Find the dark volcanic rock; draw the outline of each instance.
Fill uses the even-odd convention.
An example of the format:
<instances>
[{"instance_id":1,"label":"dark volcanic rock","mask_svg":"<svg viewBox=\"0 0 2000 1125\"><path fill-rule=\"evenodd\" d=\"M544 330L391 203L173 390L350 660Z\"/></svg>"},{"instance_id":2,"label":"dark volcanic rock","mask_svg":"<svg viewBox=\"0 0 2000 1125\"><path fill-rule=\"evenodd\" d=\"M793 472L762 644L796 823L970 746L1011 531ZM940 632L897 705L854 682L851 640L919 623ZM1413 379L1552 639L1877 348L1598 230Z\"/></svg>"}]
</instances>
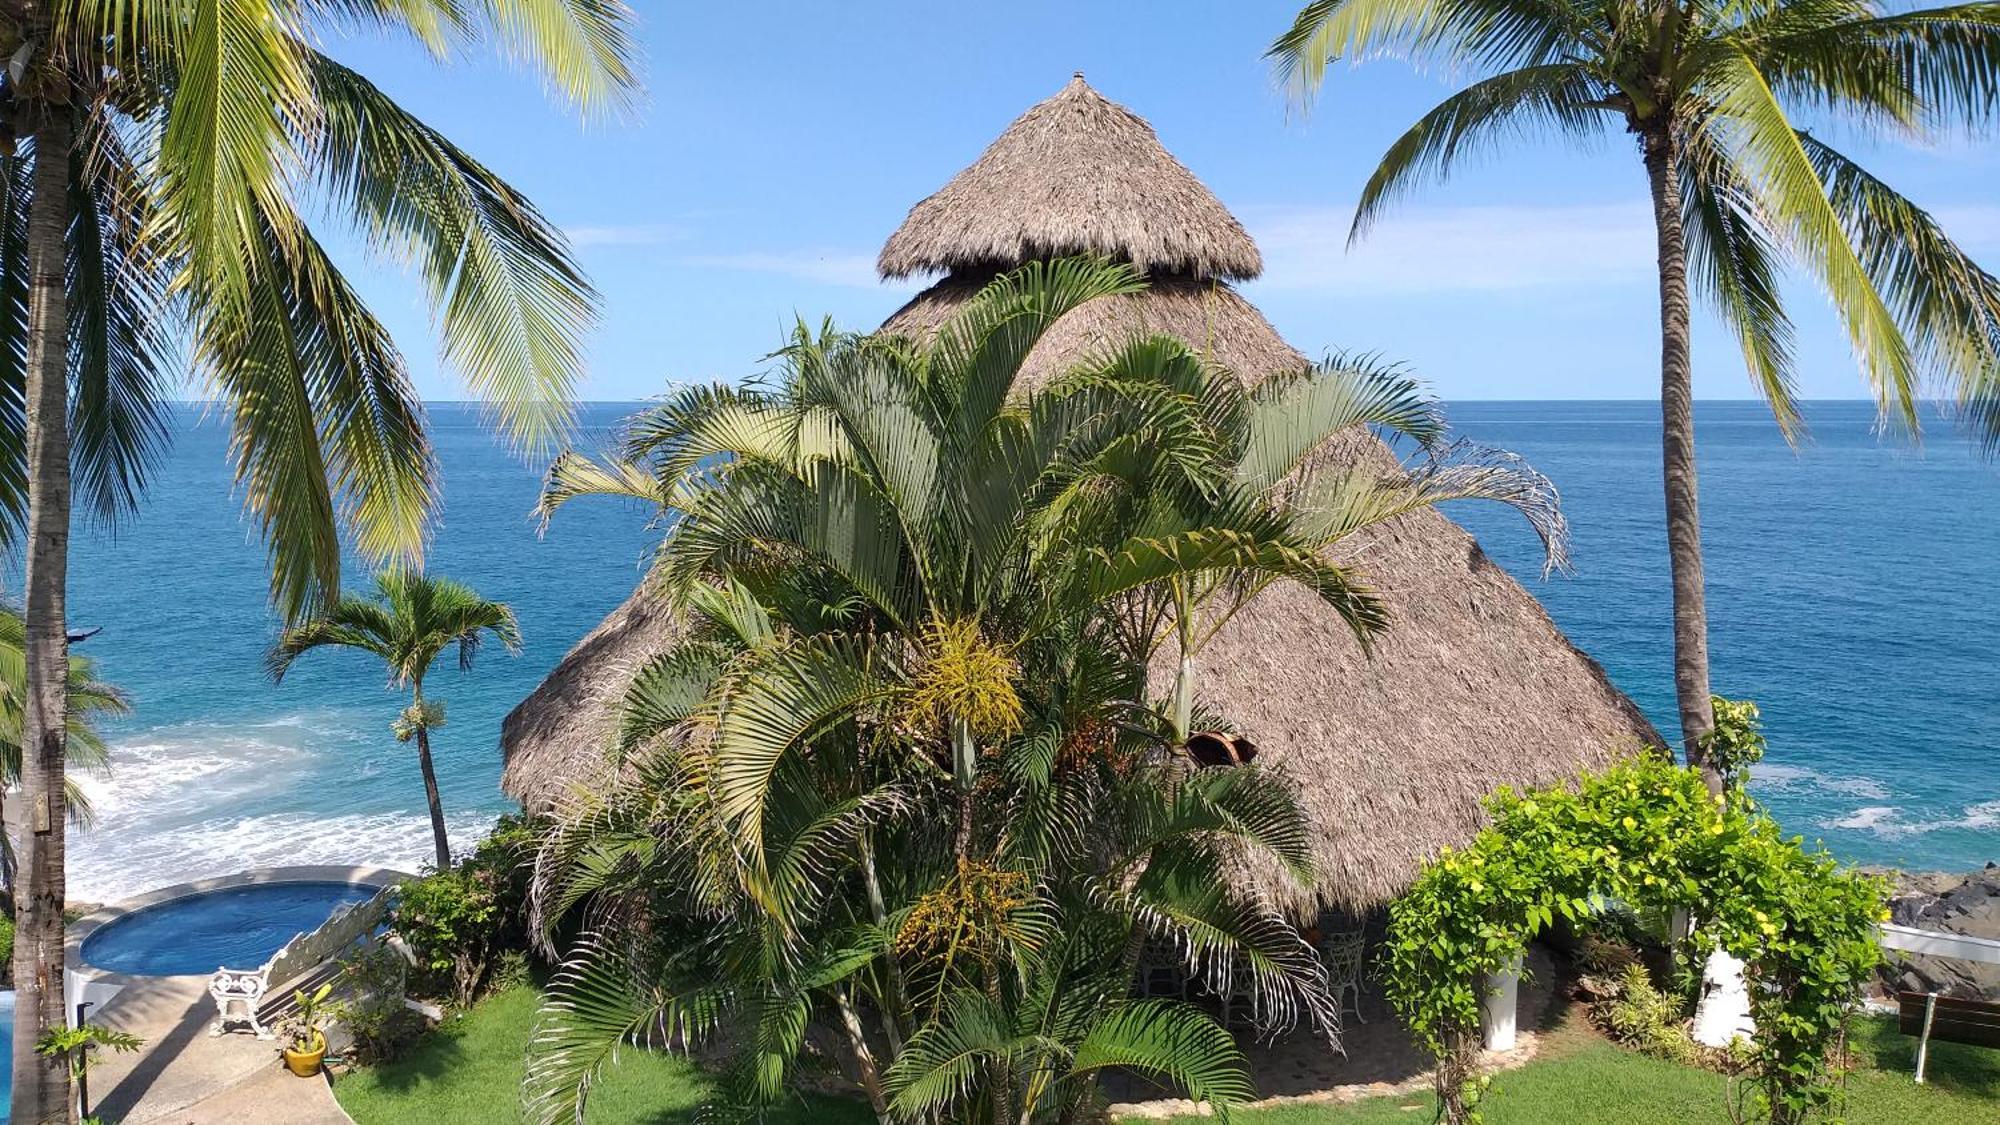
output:
<instances>
[{"instance_id":1,"label":"dark volcanic rock","mask_svg":"<svg viewBox=\"0 0 2000 1125\"><path fill-rule=\"evenodd\" d=\"M1891 879L1891 923L1924 929L1945 931L2000 940L2000 864L1989 863L1983 870L1963 875L1874 871ZM1974 998L2000 999L2000 967L1946 958L1907 955L1897 951L1886 951L1885 963L1878 973L1878 983L1888 992L1902 991L1931 992Z\"/></svg>"}]
</instances>

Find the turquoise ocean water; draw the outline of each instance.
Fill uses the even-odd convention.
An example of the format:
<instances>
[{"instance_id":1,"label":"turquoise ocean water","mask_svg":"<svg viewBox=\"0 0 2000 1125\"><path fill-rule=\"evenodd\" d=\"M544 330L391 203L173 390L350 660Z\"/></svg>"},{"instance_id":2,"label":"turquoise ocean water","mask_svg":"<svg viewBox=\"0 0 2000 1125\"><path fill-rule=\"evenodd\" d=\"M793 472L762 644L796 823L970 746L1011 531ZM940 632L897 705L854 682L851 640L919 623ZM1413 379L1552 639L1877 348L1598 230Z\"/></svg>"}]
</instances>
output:
<instances>
[{"instance_id":1,"label":"turquoise ocean water","mask_svg":"<svg viewBox=\"0 0 2000 1125\"><path fill-rule=\"evenodd\" d=\"M1846 859L1959 869L2000 857L2000 473L1942 428L1921 448L1874 434L1865 403L1814 404L1812 442L1794 454L1754 403L1701 403L1698 414L1716 689L1763 704L1773 748L1757 789L1789 828L1823 840ZM260 664L278 623L267 608L264 557L230 487L224 428L188 409L144 511L113 534L87 532L73 554L72 626L104 629L84 646L134 699L137 713L114 724L114 773L87 783L100 815L72 858L72 896L98 900L245 866L285 862L420 862L430 851L415 760L387 731L403 701L362 657L313 653L276 687ZM469 675L441 665L426 688L447 703L449 724L436 739L444 801L461 847L509 806L497 789L499 720L635 582L654 532L636 507L607 501L574 504L540 537L530 514L540 475L493 440L474 408L441 403L431 413L444 471L445 505L430 565L516 607L527 641L519 658L489 646ZM1533 538L1517 520L1475 508L1453 512L1543 600L1559 624L1669 731L1673 709L1655 405L1644 403L1457 403L1450 416L1461 436L1523 452L1561 487L1573 532L1574 576L1540 580ZM586 431L597 437L633 407L605 403L585 409Z\"/></svg>"}]
</instances>

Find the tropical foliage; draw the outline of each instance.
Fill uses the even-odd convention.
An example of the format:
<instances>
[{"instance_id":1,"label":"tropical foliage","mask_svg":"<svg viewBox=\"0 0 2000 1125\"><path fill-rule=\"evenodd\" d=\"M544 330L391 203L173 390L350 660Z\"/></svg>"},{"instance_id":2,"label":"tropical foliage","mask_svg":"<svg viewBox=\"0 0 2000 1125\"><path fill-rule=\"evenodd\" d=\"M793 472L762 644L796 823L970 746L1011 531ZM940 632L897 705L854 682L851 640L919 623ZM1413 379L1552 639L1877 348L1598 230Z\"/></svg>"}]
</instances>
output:
<instances>
[{"instance_id":1,"label":"tropical foliage","mask_svg":"<svg viewBox=\"0 0 2000 1125\"><path fill-rule=\"evenodd\" d=\"M129 713L132 707L122 691L97 677L94 660L73 652L68 658L70 668L67 749L69 767L96 774L108 769L108 750L97 724ZM25 625L19 611L0 606L0 789L11 795L21 782L23 698L26 684ZM88 824L92 812L87 796L79 786L71 783L65 803L73 823ZM12 849L10 839L6 843L8 880L11 887Z\"/></svg>"},{"instance_id":2,"label":"tropical foliage","mask_svg":"<svg viewBox=\"0 0 2000 1125\"><path fill-rule=\"evenodd\" d=\"M1808 274L1828 295L1884 416L1916 429L1925 396L1955 401L1991 445L2000 441L2000 282L1955 245L1935 218L1853 160L1829 135L1929 138L1956 126L1990 121L2000 108L2000 8L1988 2L1899 11L1870 0L1798 0L1748 5L1699 0L1634 4L1620 0L1313 0L1269 52L1303 97L1318 91L1334 61L1396 55L1476 76L1394 141L1361 193L1352 236L1362 236L1392 203L1427 178L1441 178L1471 156L1537 132L1575 143L1627 136L1648 174L1658 243L1667 528L1674 586L1677 695L1688 760L1701 765L1711 717L1692 414L1689 291L1693 287L1735 334L1752 380L1788 436L1803 429L1795 388L1795 331L1780 282L1789 267ZM1707 783L1720 793L1721 776L1708 765Z\"/></svg>"},{"instance_id":3,"label":"tropical foliage","mask_svg":"<svg viewBox=\"0 0 2000 1125\"><path fill-rule=\"evenodd\" d=\"M1880 956L1875 928L1885 917L1882 881L1841 869L1829 856L1783 836L1768 815L1713 799L1698 774L1648 756L1587 777L1578 785L1519 793L1503 789L1489 804L1495 822L1462 850L1443 853L1392 906L1385 976L1388 995L1423 1044L1439 1055L1438 1096L1450 1122L1476 1121L1481 1082L1473 1070L1485 977L1519 957L1527 941L1557 921L1584 922L1607 900L1685 913L1694 923L1688 950L1699 960L1718 947L1745 961L1756 1034L1752 1055L1758 1107L1775 1123L1801 1122L1833 1097L1836 1063L1829 1056Z\"/></svg>"},{"instance_id":4,"label":"tropical foliage","mask_svg":"<svg viewBox=\"0 0 2000 1125\"><path fill-rule=\"evenodd\" d=\"M1380 368L1334 363L1245 385L1169 338L1135 339L1029 393L1015 379L1046 329L1071 308L1142 284L1127 267L1070 260L1004 274L928 341L799 331L768 382L685 389L633 420L615 463L565 456L552 470L547 506L597 492L650 497L673 522L650 581L687 620L681 641L639 672L620 713L621 781L606 795L580 796L545 836L532 892L544 942L566 918L586 928L556 981L535 1035L526 1093L535 1120L569 1119L619 1044L685 1042L716 1035L738 1048L725 1089L746 1110L782 1096L809 1037L829 1036L883 1120L1073 1121L1099 1103L1097 1076L1108 1067L1150 1073L1223 1111L1251 1093L1233 1036L1192 1005L1131 997L1134 968L1150 947L1214 991L1249 990L1263 1026L1338 1031L1315 954L1242 873L1248 863L1308 880L1307 825L1288 780L1259 768L1189 769L1169 704L1150 697L1145 671L1191 591L1241 597L1274 580L1303 583L1365 640L1390 624L1362 576L1327 551L1357 529L1444 497L1488 496L1519 504L1554 533L1545 483L1514 464L1455 453L1400 473L1312 459L1335 435L1371 424L1435 445L1442 424L1410 380Z\"/></svg>"},{"instance_id":5,"label":"tropical foliage","mask_svg":"<svg viewBox=\"0 0 2000 1125\"><path fill-rule=\"evenodd\" d=\"M617 0L400 0L393 2L82 0L8 5L0 15L0 53L6 60L0 129L0 542L24 545L28 681L23 725L25 797L50 805L56 829L23 840L13 1117L40 1122L67 1112L67 1072L27 1047L62 1022L65 702L64 612L73 496L111 517L136 504L167 435L165 403L187 369L231 426L230 457L246 507L270 548L273 598L291 619L338 598L343 528L365 557L394 565L416 564L435 508L436 471L420 404L397 345L342 272L304 216L330 214L422 283L447 360L524 444L560 436L596 301L559 232L504 180L360 75L319 50L321 42L356 32L414 41L443 61L488 38L586 113L621 104L635 87L628 10Z\"/></svg>"},{"instance_id":6,"label":"tropical foliage","mask_svg":"<svg viewBox=\"0 0 2000 1125\"><path fill-rule=\"evenodd\" d=\"M444 702L424 695L425 676L447 649L456 649L459 670L469 670L485 636L499 640L511 654L520 651L521 638L514 612L505 604L486 600L461 582L396 568L377 575L374 597L345 596L326 613L286 629L270 651L266 662L272 678L280 682L297 658L315 649L342 648L368 653L383 662L392 688L409 688L412 702L391 725L398 742L415 742L433 830L437 871L444 872L452 866L448 838L430 745L431 732L445 724Z\"/></svg>"}]
</instances>

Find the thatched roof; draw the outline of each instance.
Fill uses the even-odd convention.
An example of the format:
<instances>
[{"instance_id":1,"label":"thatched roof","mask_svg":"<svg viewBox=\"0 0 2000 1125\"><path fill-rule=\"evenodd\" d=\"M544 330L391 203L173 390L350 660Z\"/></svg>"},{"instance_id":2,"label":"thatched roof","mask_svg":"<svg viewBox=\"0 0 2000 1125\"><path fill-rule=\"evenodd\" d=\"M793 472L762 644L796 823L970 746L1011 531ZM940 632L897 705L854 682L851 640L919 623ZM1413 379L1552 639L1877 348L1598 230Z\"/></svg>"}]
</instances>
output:
<instances>
[{"instance_id":1,"label":"thatched roof","mask_svg":"<svg viewBox=\"0 0 2000 1125\"><path fill-rule=\"evenodd\" d=\"M539 686L504 718L501 735L504 763L501 788L534 809L543 812L577 786L595 786L608 778L616 728L616 708L639 669L650 657L674 644L680 633L677 620L654 599L650 587L642 582L631 596L577 643Z\"/></svg>"},{"instance_id":2,"label":"thatched roof","mask_svg":"<svg viewBox=\"0 0 2000 1125\"><path fill-rule=\"evenodd\" d=\"M1439 848L1466 843L1483 821L1481 800L1497 786L1555 783L1645 744L1664 744L1634 704L1611 685L1598 664L1570 645L1532 596L1484 554L1472 536L1435 511L1405 516L1342 547L1342 557L1364 572L1388 606L1394 622L1370 658L1343 625L1309 593L1288 584L1271 587L1239 614L1202 655L1197 693L1261 748L1259 762L1287 771L1302 787L1315 829L1317 883L1305 892L1273 879L1271 889L1302 914L1319 905L1371 908L1398 893ZM504 733L508 791L538 805L559 797L570 782L602 774L611 721L588 704L614 697L639 663L663 644L667 629L637 601L628 603L581 643L543 687L510 716ZM1028 361L1021 383L1034 386L1065 366L1142 332L1177 335L1251 381L1307 362L1232 287L1192 270L1156 271L1148 292L1092 302L1059 321ZM887 320L882 330L922 337L964 304L999 264L968 255L964 269L920 294ZM1386 446L1359 431L1341 438L1327 456L1387 473L1396 465ZM1173 234L1146 227L1137 243L1092 247L1134 261ZM1097 198L1127 198L1135 188L1082 177L1073 182ZM883 269L913 268L896 244L925 211L927 200L885 251ZM1074 96L1131 116L1076 83L1022 121ZM1164 693L1170 670L1154 668L1155 689ZM979 227L982 216L960 213L961 222Z\"/></svg>"},{"instance_id":3,"label":"thatched roof","mask_svg":"<svg viewBox=\"0 0 2000 1125\"><path fill-rule=\"evenodd\" d=\"M1023 114L972 164L934 194L917 204L882 249L877 266L886 278L1008 266L1040 258L1093 254L1128 260L1149 271L1241 280L1255 278L1262 270L1261 254L1240 223L1193 174L1168 153L1146 121L1092 89L1079 73L1059 93Z\"/></svg>"},{"instance_id":4,"label":"thatched roof","mask_svg":"<svg viewBox=\"0 0 2000 1125\"><path fill-rule=\"evenodd\" d=\"M1274 585L1241 611L1201 654L1196 694L1260 747L1258 763L1283 770L1299 782L1315 828L1317 884L1309 897L1275 881L1271 889L1301 914L1318 905L1366 909L1391 899L1441 847L1464 845L1483 823L1482 799L1499 786L1556 783L1661 739L1634 703L1613 687L1597 663L1569 644L1533 596L1488 557L1469 533L1433 510L1407 515L1345 544L1337 556L1359 569L1388 605L1393 623L1370 657L1317 597L1295 585ZM1032 354L1022 377L1031 384L1136 332L1172 333L1253 381L1307 363L1256 310L1226 285L1167 281L1142 294L1092 302L1060 321ZM918 335L946 319L978 286L947 280L920 295L886 321L883 330ZM1385 473L1396 471L1395 457L1374 435L1355 431L1325 453L1330 460ZM1155 694L1168 693L1178 653L1165 653L1152 673Z\"/></svg>"}]
</instances>

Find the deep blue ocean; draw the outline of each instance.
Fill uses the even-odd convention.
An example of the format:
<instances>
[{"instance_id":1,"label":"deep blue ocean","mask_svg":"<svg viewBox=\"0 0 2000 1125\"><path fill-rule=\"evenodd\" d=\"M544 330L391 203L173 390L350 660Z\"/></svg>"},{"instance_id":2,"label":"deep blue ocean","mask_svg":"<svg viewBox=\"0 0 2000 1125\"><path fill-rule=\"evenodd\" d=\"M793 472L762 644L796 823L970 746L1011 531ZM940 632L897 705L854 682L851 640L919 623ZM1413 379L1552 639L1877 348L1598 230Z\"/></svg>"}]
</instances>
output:
<instances>
[{"instance_id":1,"label":"deep blue ocean","mask_svg":"<svg viewBox=\"0 0 2000 1125\"><path fill-rule=\"evenodd\" d=\"M2000 472L1942 425L1921 445L1875 434L1867 403L1813 404L1810 441L1793 452L1757 403L1706 402L1697 407L1715 689L1762 704L1772 749L1755 788L1789 829L1823 841L1845 859L1918 868L1964 869L2000 857ZM279 686L264 676L261 659L279 624L268 608L264 554L232 488L223 425L188 408L143 511L115 532L87 531L73 552L71 625L104 630L82 646L137 707L113 726L113 772L88 782L99 820L79 838L69 878L73 898L101 901L184 879L280 862L381 862L414 867L430 852L415 758L388 731L404 700L362 656L310 653ZM497 790L499 721L575 641L629 592L658 533L635 505L579 501L539 535L531 513L541 473L494 440L475 408L443 403L431 409L444 475L444 510L429 565L515 607L527 641L518 658L488 645L469 674L441 664L426 686L449 710L435 747L455 844L467 846L510 802ZM1463 506L1451 512L1542 599L1560 626L1672 735L1669 614L1655 405L1648 403L1456 403L1449 414L1460 436L1521 452L1559 485L1572 530L1575 575L1540 579L1536 544L1523 523L1501 511ZM634 407L603 403L584 410L586 445Z\"/></svg>"}]
</instances>

